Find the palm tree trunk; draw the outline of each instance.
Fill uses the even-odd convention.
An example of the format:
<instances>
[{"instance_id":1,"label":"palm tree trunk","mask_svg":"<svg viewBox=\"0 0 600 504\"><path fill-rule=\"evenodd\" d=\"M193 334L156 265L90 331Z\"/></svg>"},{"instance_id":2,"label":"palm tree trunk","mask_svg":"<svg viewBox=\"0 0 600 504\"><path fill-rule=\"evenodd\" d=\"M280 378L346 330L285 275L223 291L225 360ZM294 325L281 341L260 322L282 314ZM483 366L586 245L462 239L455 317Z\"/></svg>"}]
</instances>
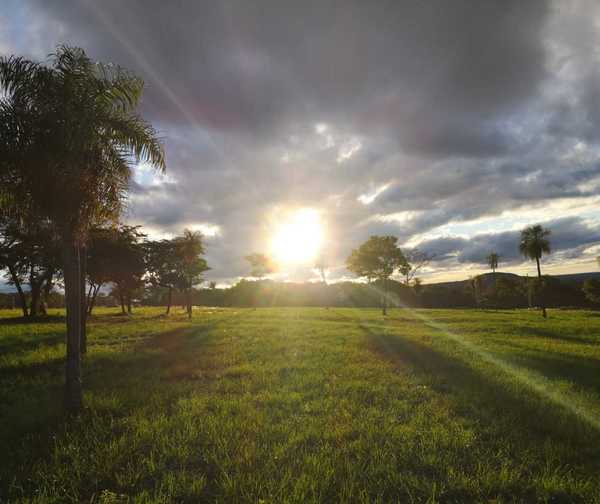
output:
<instances>
[{"instance_id":1,"label":"palm tree trunk","mask_svg":"<svg viewBox=\"0 0 600 504\"><path fill-rule=\"evenodd\" d=\"M79 250L80 264L80 293L82 306L81 307L81 316L80 320L81 328L80 333L81 343L80 350L82 355L87 353L87 331L86 329L87 313L86 280L87 268L87 250L85 246L81 246Z\"/></svg>"},{"instance_id":2,"label":"palm tree trunk","mask_svg":"<svg viewBox=\"0 0 600 504\"><path fill-rule=\"evenodd\" d=\"M542 278L539 257L536 257L536 260L538 276L540 293L540 302L542 310L543 317L547 319L547 314L544 299L544 291L542 283Z\"/></svg>"},{"instance_id":3,"label":"palm tree trunk","mask_svg":"<svg viewBox=\"0 0 600 504\"><path fill-rule=\"evenodd\" d=\"M168 288L168 302L166 312L167 316L170 312L170 310L172 302L172 288L170 285Z\"/></svg>"},{"instance_id":4,"label":"palm tree trunk","mask_svg":"<svg viewBox=\"0 0 600 504\"><path fill-rule=\"evenodd\" d=\"M187 308L188 318L191 319L192 317L192 300L191 298L192 294L192 290L190 286L187 290Z\"/></svg>"},{"instance_id":5,"label":"palm tree trunk","mask_svg":"<svg viewBox=\"0 0 600 504\"><path fill-rule=\"evenodd\" d=\"M72 413L78 413L82 408L82 394L81 361L80 352L82 319L81 314L82 307L80 273L80 248L70 243L66 243L63 248L65 298L67 313L67 349L65 391L65 408Z\"/></svg>"},{"instance_id":6,"label":"palm tree trunk","mask_svg":"<svg viewBox=\"0 0 600 504\"><path fill-rule=\"evenodd\" d=\"M29 315L26 299L25 295L23 291L17 274L15 269L14 269L13 265L8 265L9 272L12 280L18 293L24 317L28 317Z\"/></svg>"}]
</instances>

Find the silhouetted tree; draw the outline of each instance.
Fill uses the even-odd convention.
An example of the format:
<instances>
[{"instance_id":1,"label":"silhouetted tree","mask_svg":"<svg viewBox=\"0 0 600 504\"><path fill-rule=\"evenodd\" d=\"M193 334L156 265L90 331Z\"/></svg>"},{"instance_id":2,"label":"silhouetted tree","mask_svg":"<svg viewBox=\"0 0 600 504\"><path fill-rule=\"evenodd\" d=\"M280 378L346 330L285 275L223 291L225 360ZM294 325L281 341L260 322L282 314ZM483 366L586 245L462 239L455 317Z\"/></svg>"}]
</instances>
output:
<instances>
[{"instance_id":1,"label":"silhouetted tree","mask_svg":"<svg viewBox=\"0 0 600 504\"><path fill-rule=\"evenodd\" d=\"M136 294L143 286L143 278L146 271L145 254L144 246L141 240L146 236L139 230L139 226L127 226L123 225L114 229L114 240L112 246L112 251L113 259L109 270L110 276L110 281L114 283L116 287L116 292L122 308L122 313L132 313L132 302Z\"/></svg>"},{"instance_id":2,"label":"silhouetted tree","mask_svg":"<svg viewBox=\"0 0 600 504\"><path fill-rule=\"evenodd\" d=\"M111 281L115 257L118 253L117 236L117 231L113 228L93 228L90 233L87 249L87 277L89 288L86 298L87 315L91 315L98 295L102 287Z\"/></svg>"},{"instance_id":3,"label":"silhouetted tree","mask_svg":"<svg viewBox=\"0 0 600 504\"><path fill-rule=\"evenodd\" d=\"M358 248L352 251L346 262L347 269L360 277L365 277L369 281L376 279L382 282L383 286L383 290L382 311L383 315L387 315L387 302L388 280L393 273L401 268L406 266L406 258L397 244L397 238L392 236L372 236Z\"/></svg>"},{"instance_id":4,"label":"silhouetted tree","mask_svg":"<svg viewBox=\"0 0 600 504\"><path fill-rule=\"evenodd\" d=\"M253 253L246 256L245 259L250 264L251 268L250 276L261 279L274 271L274 266L272 261L267 255L260 253Z\"/></svg>"},{"instance_id":5,"label":"silhouetted tree","mask_svg":"<svg viewBox=\"0 0 600 504\"><path fill-rule=\"evenodd\" d=\"M146 260L147 280L154 286L162 287L167 289L167 305L166 314L169 314L173 299L173 291L177 286L180 280L179 265L180 258L178 254L178 247L174 240L149 241L145 246L146 248Z\"/></svg>"},{"instance_id":6,"label":"silhouetted tree","mask_svg":"<svg viewBox=\"0 0 600 504\"><path fill-rule=\"evenodd\" d=\"M491 268L493 273L495 274L497 267L498 269L499 260L500 256L495 252L491 252L486 258L488 266Z\"/></svg>"},{"instance_id":7,"label":"silhouetted tree","mask_svg":"<svg viewBox=\"0 0 600 504\"><path fill-rule=\"evenodd\" d=\"M60 269L60 250L53 228L46 222L40 220L32 223L8 219L0 229L0 255L0 259L9 273L9 283L13 284L19 293L22 303L25 303L25 298L22 288L23 284L29 284L29 309L24 309L24 315L34 317L40 313L45 313L46 302L54 284L55 278Z\"/></svg>"},{"instance_id":8,"label":"silhouetted tree","mask_svg":"<svg viewBox=\"0 0 600 504\"><path fill-rule=\"evenodd\" d=\"M141 159L161 169L165 166L163 148L152 127L134 113L143 89L143 82L117 66L97 64L91 61L82 49L60 46L52 57L49 66L17 57L0 58L0 202L3 212L48 219L54 225L62 244L64 280L67 310L67 351L65 407L74 413L82 408L82 395L80 353L82 334L85 327L84 294L85 289L84 250L90 226L118 220L131 175L131 164Z\"/></svg>"},{"instance_id":9,"label":"silhouetted tree","mask_svg":"<svg viewBox=\"0 0 600 504\"><path fill-rule=\"evenodd\" d=\"M415 248L416 249L409 250L404 253L406 260L405 264L399 268L400 273L404 278L404 284L408 287L419 271L429 263L433 259L433 255L423 252Z\"/></svg>"},{"instance_id":10,"label":"silhouetted tree","mask_svg":"<svg viewBox=\"0 0 600 504\"><path fill-rule=\"evenodd\" d=\"M315 262L314 268L318 271L324 284L327 284L326 273L326 271L328 267L327 262L323 254L320 254L317 258Z\"/></svg>"},{"instance_id":11,"label":"silhouetted tree","mask_svg":"<svg viewBox=\"0 0 600 504\"><path fill-rule=\"evenodd\" d=\"M587 299L593 303L600 303L600 280L596 279L589 279L584 282L582 289Z\"/></svg>"},{"instance_id":12,"label":"silhouetted tree","mask_svg":"<svg viewBox=\"0 0 600 504\"><path fill-rule=\"evenodd\" d=\"M15 286L23 313L23 317L28 317L29 313L26 296L22 288L22 278L19 274L19 267L20 253L19 249L20 245L20 241L18 235L14 231L16 223L12 221L7 221L2 224L2 229L0 233L0 269L6 269L8 273L8 279L9 283Z\"/></svg>"},{"instance_id":13,"label":"silhouetted tree","mask_svg":"<svg viewBox=\"0 0 600 504\"><path fill-rule=\"evenodd\" d=\"M185 229L183 235L174 239L177 250L178 261L177 266L179 287L186 295L186 305L188 316L191 320L192 314L192 291L194 286L202 283L202 274L210 269L207 264L206 260L201 256L205 253L202 241L202 234L199 232L195 232Z\"/></svg>"},{"instance_id":14,"label":"silhouetted tree","mask_svg":"<svg viewBox=\"0 0 600 504\"><path fill-rule=\"evenodd\" d=\"M543 283L540 265L540 260L545 252L547 255L551 250L549 238L551 231L542 227L541 225L536 225L525 228L521 231L521 235L519 247L520 252L527 258L536 261L538 277L538 281L541 289L540 301L543 317L546 318L547 316L544 299L543 288Z\"/></svg>"}]
</instances>

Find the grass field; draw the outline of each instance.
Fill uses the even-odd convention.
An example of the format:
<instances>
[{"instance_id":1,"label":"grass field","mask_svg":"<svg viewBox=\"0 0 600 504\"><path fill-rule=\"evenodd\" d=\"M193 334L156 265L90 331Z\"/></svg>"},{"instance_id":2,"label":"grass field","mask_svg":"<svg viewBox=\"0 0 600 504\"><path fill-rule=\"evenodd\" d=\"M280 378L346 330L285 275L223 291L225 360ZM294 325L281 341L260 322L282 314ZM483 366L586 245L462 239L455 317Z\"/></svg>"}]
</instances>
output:
<instances>
[{"instance_id":1,"label":"grass field","mask_svg":"<svg viewBox=\"0 0 600 504\"><path fill-rule=\"evenodd\" d=\"M59 313L37 323L22 323L15 312L0 312L0 501L61 502L276 502L600 502L600 313L578 311L551 311L547 321L536 312L519 311L393 310L385 320L376 309L278 309L197 309L191 324L182 313L164 317L159 309L139 309L131 318L106 309L91 319L89 353L84 359L85 413L75 420L61 417L64 346L64 323Z\"/></svg>"}]
</instances>

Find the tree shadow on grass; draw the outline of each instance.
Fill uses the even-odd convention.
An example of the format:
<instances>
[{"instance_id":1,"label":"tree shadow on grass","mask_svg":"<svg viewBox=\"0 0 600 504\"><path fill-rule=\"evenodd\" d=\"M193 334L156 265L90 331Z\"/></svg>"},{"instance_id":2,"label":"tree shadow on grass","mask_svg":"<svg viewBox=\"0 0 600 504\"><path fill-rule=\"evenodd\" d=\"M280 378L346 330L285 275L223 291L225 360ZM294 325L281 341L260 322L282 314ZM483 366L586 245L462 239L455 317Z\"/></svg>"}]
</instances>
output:
<instances>
[{"instance_id":1,"label":"tree shadow on grass","mask_svg":"<svg viewBox=\"0 0 600 504\"><path fill-rule=\"evenodd\" d=\"M0 318L0 326L21 325L62 323L66 323L66 319L64 315L41 315L34 317L12 317Z\"/></svg>"},{"instance_id":2,"label":"tree shadow on grass","mask_svg":"<svg viewBox=\"0 0 600 504\"><path fill-rule=\"evenodd\" d=\"M10 338L5 338L0 345L0 352L6 355L13 353L20 353L34 350L42 345L53 346L65 342L66 335L64 330L59 332L54 332L47 334L36 336L36 339L27 341L23 341L18 335Z\"/></svg>"},{"instance_id":3,"label":"tree shadow on grass","mask_svg":"<svg viewBox=\"0 0 600 504\"><path fill-rule=\"evenodd\" d=\"M521 327L519 334L522 336L531 336L562 341L570 343L589 344L600 343L600 337L587 336L566 336L558 332L546 328L534 327Z\"/></svg>"},{"instance_id":4,"label":"tree shadow on grass","mask_svg":"<svg viewBox=\"0 0 600 504\"><path fill-rule=\"evenodd\" d=\"M422 380L434 390L451 401L455 411L463 417L476 419L476 424L484 427L491 442L501 443L506 439L511 439L513 446L536 449L550 438L569 447L574 460L563 460L564 463L583 464L600 469L600 461L597 456L597 447L600 440L600 433L593 427L561 407L543 399L525 385L517 389L483 374L465 363L417 341L394 334L388 334L374 331L370 328L361 326L367 335L370 348L380 356L400 367L407 367L416 373L418 379Z\"/></svg>"},{"instance_id":5,"label":"tree shadow on grass","mask_svg":"<svg viewBox=\"0 0 600 504\"><path fill-rule=\"evenodd\" d=\"M580 387L600 393L600 360L598 359L576 356L576 357L553 352L547 352L530 355L519 356L514 359L515 363L523 367L531 369L548 378L569 381Z\"/></svg>"},{"instance_id":6,"label":"tree shadow on grass","mask_svg":"<svg viewBox=\"0 0 600 504\"><path fill-rule=\"evenodd\" d=\"M36 460L47 455L52 446L54 434L63 430L78 429L88 416L129 416L134 410L147 406L149 397L161 396L161 411L166 411L190 390L190 384L197 386L194 373L205 363L197 357L204 354L203 349L212 339L213 329L223 321L215 321L210 323L179 328L149 337L123 352L86 356L83 365L84 392L95 410L85 409L80 419L72 419L63 415L63 388L64 358L59 358L39 364L11 369L15 376L0 375L0 390L11 387L10 398L0 406L0 443L4 455L0 461L0 502L11 477L24 477L28 467ZM167 390L164 386L164 380L176 380ZM210 375L202 372L199 376L205 381ZM25 450L18 449L22 445L26 446ZM116 398L114 406L110 398ZM25 452L28 459L22 459ZM25 474L15 474L21 470Z\"/></svg>"}]
</instances>

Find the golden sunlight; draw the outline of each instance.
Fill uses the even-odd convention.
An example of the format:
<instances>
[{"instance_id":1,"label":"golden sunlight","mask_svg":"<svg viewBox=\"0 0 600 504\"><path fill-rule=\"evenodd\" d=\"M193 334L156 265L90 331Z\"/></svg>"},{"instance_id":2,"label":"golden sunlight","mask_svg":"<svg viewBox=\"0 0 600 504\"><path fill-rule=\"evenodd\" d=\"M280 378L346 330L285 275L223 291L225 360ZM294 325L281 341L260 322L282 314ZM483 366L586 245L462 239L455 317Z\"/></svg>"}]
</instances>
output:
<instances>
[{"instance_id":1,"label":"golden sunlight","mask_svg":"<svg viewBox=\"0 0 600 504\"><path fill-rule=\"evenodd\" d=\"M294 264L314 262L320 251L324 236L323 226L319 212L310 208L305 208L288 213L283 220L277 224L270 244L271 256L280 264Z\"/></svg>"}]
</instances>

